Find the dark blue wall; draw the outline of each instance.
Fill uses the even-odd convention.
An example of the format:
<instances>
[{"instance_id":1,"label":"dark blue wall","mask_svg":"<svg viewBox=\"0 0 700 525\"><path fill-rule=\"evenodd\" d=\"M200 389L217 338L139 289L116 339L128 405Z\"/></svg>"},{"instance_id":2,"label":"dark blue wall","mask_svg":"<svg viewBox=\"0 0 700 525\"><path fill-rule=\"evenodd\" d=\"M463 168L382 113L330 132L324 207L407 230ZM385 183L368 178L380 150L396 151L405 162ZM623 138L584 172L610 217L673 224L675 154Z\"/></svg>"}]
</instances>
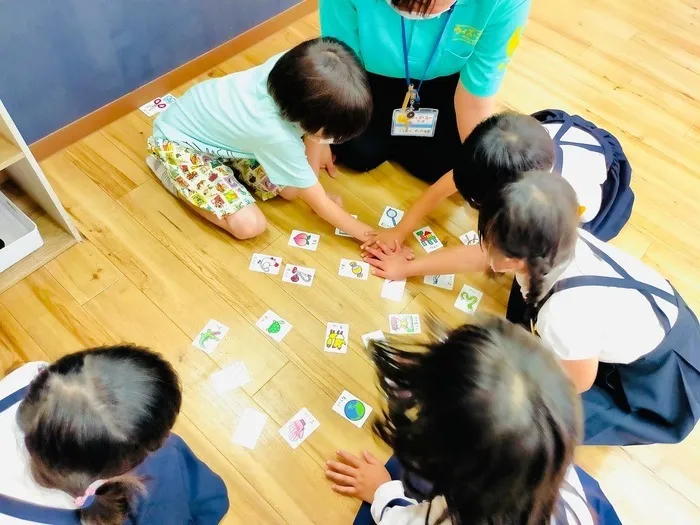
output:
<instances>
[{"instance_id":1,"label":"dark blue wall","mask_svg":"<svg viewBox=\"0 0 700 525\"><path fill-rule=\"evenodd\" d=\"M0 96L28 143L33 142L232 38L296 4L300 0L0 0Z\"/></svg>"}]
</instances>

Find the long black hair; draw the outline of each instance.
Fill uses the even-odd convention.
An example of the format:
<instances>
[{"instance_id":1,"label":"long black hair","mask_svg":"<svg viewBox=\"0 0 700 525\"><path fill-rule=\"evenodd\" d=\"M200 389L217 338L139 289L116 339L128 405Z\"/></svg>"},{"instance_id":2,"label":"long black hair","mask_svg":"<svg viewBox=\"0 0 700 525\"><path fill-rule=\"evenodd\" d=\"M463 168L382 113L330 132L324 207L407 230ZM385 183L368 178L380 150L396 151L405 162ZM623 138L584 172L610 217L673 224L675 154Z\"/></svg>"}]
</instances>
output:
<instances>
[{"instance_id":1,"label":"long black hair","mask_svg":"<svg viewBox=\"0 0 700 525\"><path fill-rule=\"evenodd\" d=\"M581 434L580 398L550 350L535 336L501 318L486 317L449 332L433 319L431 343L408 347L393 340L373 342L374 359L387 404L382 417L373 424L376 434L388 444L406 471L405 480L417 476L433 485L425 498L445 497L447 509L438 522L449 520L455 525L547 525L557 512L559 495Z\"/></svg>"},{"instance_id":2,"label":"long black hair","mask_svg":"<svg viewBox=\"0 0 700 525\"><path fill-rule=\"evenodd\" d=\"M525 261L527 267L528 283L526 319L533 319L538 304L542 298L545 277L554 268L564 263L572 257L578 236L579 216L577 197L569 183L557 173L535 171L522 174L515 180L488 195L480 209L478 221L478 232L485 245L489 250L494 248L507 257Z\"/></svg>"},{"instance_id":3,"label":"long black hair","mask_svg":"<svg viewBox=\"0 0 700 525\"><path fill-rule=\"evenodd\" d=\"M93 504L79 511L81 523L88 525L121 525L130 513L134 497L145 490L142 481L131 472L150 454L159 448L170 433L180 409L182 396L178 377L170 364L159 355L144 348L121 345L86 350L64 356L38 375L18 409L17 418L30 458L30 468L34 478L42 486L61 490L75 497L82 496L90 485L98 479L108 480L96 492Z\"/></svg>"},{"instance_id":4,"label":"long black hair","mask_svg":"<svg viewBox=\"0 0 700 525\"><path fill-rule=\"evenodd\" d=\"M281 114L286 120L298 124L304 132L311 135L322 132L324 138L333 139L337 143L349 140L361 134L367 127L371 119L373 106L372 97L366 72L354 51L340 40L330 37L322 37L303 42L281 56L270 72L267 83L268 91L278 106Z\"/></svg>"},{"instance_id":5,"label":"long black hair","mask_svg":"<svg viewBox=\"0 0 700 525\"><path fill-rule=\"evenodd\" d=\"M532 116L511 112L504 112L492 116L479 123L464 142L453 172L454 183L462 196L473 208L479 209L485 197L505 184L516 179L520 173L535 170L550 170L553 166L555 154L554 142L540 123Z\"/></svg>"}]
</instances>

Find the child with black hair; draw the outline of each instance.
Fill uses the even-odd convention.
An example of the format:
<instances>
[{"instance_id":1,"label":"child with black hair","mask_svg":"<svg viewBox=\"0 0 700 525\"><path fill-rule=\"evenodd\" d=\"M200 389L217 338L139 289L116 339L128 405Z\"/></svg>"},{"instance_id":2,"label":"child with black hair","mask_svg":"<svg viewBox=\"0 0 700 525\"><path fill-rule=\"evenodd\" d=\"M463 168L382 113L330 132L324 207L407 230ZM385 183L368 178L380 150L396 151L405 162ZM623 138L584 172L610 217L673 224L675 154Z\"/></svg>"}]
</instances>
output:
<instances>
[{"instance_id":1,"label":"child with black hair","mask_svg":"<svg viewBox=\"0 0 700 525\"><path fill-rule=\"evenodd\" d=\"M147 163L168 190L183 200L199 214L239 239L253 238L266 230L266 220L250 192L263 201L279 195L286 199L299 198L308 204L320 217L356 238L364 241L372 229L343 210L339 199L328 195L318 180L318 173L324 162L319 144L345 141L363 133L372 115L372 100L365 72L353 51L345 44L333 38L316 38L302 43L254 68L203 82L195 86L155 120L153 136L147 141L150 153Z\"/></svg>"},{"instance_id":2,"label":"child with black hair","mask_svg":"<svg viewBox=\"0 0 700 525\"><path fill-rule=\"evenodd\" d=\"M396 227L374 235L363 247L382 243L388 246L400 245L411 233L424 224L424 218L449 196L458 193L477 211L486 195L514 179L521 173L533 170L552 170L562 175L575 190L580 204L579 212L582 228L607 241L616 236L630 217L634 196L630 188L631 168L619 142L606 131L583 119L557 110L544 110L536 113L532 116L511 112L498 113L481 122L465 140L455 167L426 190L413 204ZM435 253L434 257L448 260L473 250L457 248Z\"/></svg>"},{"instance_id":3,"label":"child with black hair","mask_svg":"<svg viewBox=\"0 0 700 525\"><path fill-rule=\"evenodd\" d=\"M468 268L473 271L491 270L515 275L515 280L509 301L507 317L532 329L552 348L582 396L585 416L585 444L606 445L624 445L680 442L691 432L700 417L700 326L695 315L675 289L663 277L640 261L605 243L579 228L578 202L571 186L560 176L546 172L529 172L484 198L479 211L478 230L482 245L471 247L470 259L436 267L411 261L385 247L381 250L368 248L376 264L394 279L416 274L416 267L427 274L452 273Z\"/></svg>"},{"instance_id":4,"label":"child with black hair","mask_svg":"<svg viewBox=\"0 0 700 525\"><path fill-rule=\"evenodd\" d=\"M619 519L593 479L572 465L581 430L580 403L574 389L549 349L538 339L518 326L497 317L487 317L449 332L433 320L431 343L409 346L396 340L371 343L381 388L387 399L387 407L374 425L375 433L392 447L395 455L385 467L366 451L359 458L345 451L338 451L339 461L328 461L326 475L338 493L358 498L368 503L360 511L354 525L439 525L496 524L619 525Z\"/></svg>"},{"instance_id":5,"label":"child with black hair","mask_svg":"<svg viewBox=\"0 0 700 525\"><path fill-rule=\"evenodd\" d=\"M159 355L144 348L123 345L91 349L67 355L50 365L35 362L24 365L0 381L0 441L3 457L0 481L0 522L5 525L35 523L57 525L188 524L215 525L221 521L230 506L224 482L198 459L180 437L170 433L180 410L182 395L178 377L170 364Z\"/></svg>"}]
</instances>

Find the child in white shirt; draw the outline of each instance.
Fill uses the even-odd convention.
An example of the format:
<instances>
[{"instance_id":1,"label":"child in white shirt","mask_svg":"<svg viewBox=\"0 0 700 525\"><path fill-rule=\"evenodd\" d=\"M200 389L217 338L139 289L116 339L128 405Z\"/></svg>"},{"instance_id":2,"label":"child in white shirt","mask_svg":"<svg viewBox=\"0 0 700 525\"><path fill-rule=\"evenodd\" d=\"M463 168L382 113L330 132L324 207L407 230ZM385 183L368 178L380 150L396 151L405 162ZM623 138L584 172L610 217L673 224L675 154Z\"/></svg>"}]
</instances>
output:
<instances>
[{"instance_id":1,"label":"child in white shirt","mask_svg":"<svg viewBox=\"0 0 700 525\"><path fill-rule=\"evenodd\" d=\"M374 425L375 433L393 448L395 456L386 468L366 451L360 458L341 450L337 460L328 461L327 477L333 482L332 490L371 503L371 520L364 506L354 524L359 525L451 525L475 523L540 524L549 522L564 525L620 524L613 510L606 511L607 521L594 520L587 504L587 495L578 472L572 464L581 429L579 401L574 388L545 344L522 328L497 317L485 317L450 332L433 321L431 343L424 345L402 345L400 341L374 342L372 347L381 387L387 399L387 408Z\"/></svg>"},{"instance_id":2,"label":"child in white shirt","mask_svg":"<svg viewBox=\"0 0 700 525\"><path fill-rule=\"evenodd\" d=\"M464 247L462 259L428 256L411 262L385 246L380 250L368 247L373 259L368 259L390 279L401 279L408 276L490 270L514 274L515 281L508 306L508 318L536 331L556 354L582 396L585 416L584 444L623 445L679 442L687 436L700 418L700 327L697 318L673 287L661 275L638 260L580 230L577 197L571 186L560 175L544 172L528 172L487 196L480 205L478 227L481 244Z\"/></svg>"},{"instance_id":3,"label":"child in white shirt","mask_svg":"<svg viewBox=\"0 0 700 525\"><path fill-rule=\"evenodd\" d=\"M0 478L0 522L4 525L38 524L65 525L155 525L218 524L227 512L229 504L224 482L195 456L182 439L170 432L180 409L182 395L178 377L170 364L160 356L146 349L123 345L82 351L64 356L53 364L29 363L14 371L0 382L0 443L2 447L2 474Z\"/></svg>"}]
</instances>

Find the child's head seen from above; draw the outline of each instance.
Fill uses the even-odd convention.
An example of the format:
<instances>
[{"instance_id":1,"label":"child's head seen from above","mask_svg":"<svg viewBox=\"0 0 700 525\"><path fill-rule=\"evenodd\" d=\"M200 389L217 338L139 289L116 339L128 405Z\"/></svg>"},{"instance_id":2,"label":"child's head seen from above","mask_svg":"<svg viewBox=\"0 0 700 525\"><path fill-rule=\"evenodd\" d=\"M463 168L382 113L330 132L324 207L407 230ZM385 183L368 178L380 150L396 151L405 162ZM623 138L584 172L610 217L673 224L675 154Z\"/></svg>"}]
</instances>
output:
<instances>
[{"instance_id":1,"label":"child's head seen from above","mask_svg":"<svg viewBox=\"0 0 700 525\"><path fill-rule=\"evenodd\" d=\"M521 173L533 170L550 170L554 163L554 142L540 123L532 116L511 112L504 112L492 116L481 122L472 132L463 143L460 156L453 171L454 182L459 192L473 208L479 209L486 196L500 186L514 179Z\"/></svg>"},{"instance_id":2,"label":"child's head seen from above","mask_svg":"<svg viewBox=\"0 0 700 525\"><path fill-rule=\"evenodd\" d=\"M286 120L299 125L305 133L312 137L337 143L349 140L361 134L368 126L372 113L372 97L365 70L353 50L336 38L324 37L303 42L282 55L271 71L268 78L268 90Z\"/></svg>"},{"instance_id":3,"label":"child's head seen from above","mask_svg":"<svg viewBox=\"0 0 700 525\"><path fill-rule=\"evenodd\" d=\"M489 194L479 210L478 231L484 248L488 253L490 266L493 271L525 274L529 281L527 302L530 307L536 306L544 292L543 285L545 276L553 269L571 260L578 237L579 211L577 197L574 190L564 178L555 173L540 171L522 173L517 179L504 185L498 190Z\"/></svg>"},{"instance_id":4,"label":"child's head seen from above","mask_svg":"<svg viewBox=\"0 0 700 525\"><path fill-rule=\"evenodd\" d=\"M374 358L388 403L382 418L375 423L375 432L392 447L397 458L408 474L403 480L412 489L411 474L433 484L432 493L422 495L429 499L442 495L446 498L449 517L452 523L549 523L581 432L579 397L553 354L539 339L518 326L498 317L485 317L450 332L434 322L432 343L404 348L392 341L373 343Z\"/></svg>"},{"instance_id":5,"label":"child's head seen from above","mask_svg":"<svg viewBox=\"0 0 700 525\"><path fill-rule=\"evenodd\" d=\"M108 480L97 491L94 503L81 511L82 522L88 524L122 524L126 516L132 497L143 488L139 480L129 473L162 445L170 433L180 409L182 396L178 377L170 364L160 356L144 348L123 345L82 351L62 357L35 378L17 411L17 421L24 435L33 477L42 486L61 490L75 497L81 497L92 483L98 480Z\"/></svg>"}]
</instances>

